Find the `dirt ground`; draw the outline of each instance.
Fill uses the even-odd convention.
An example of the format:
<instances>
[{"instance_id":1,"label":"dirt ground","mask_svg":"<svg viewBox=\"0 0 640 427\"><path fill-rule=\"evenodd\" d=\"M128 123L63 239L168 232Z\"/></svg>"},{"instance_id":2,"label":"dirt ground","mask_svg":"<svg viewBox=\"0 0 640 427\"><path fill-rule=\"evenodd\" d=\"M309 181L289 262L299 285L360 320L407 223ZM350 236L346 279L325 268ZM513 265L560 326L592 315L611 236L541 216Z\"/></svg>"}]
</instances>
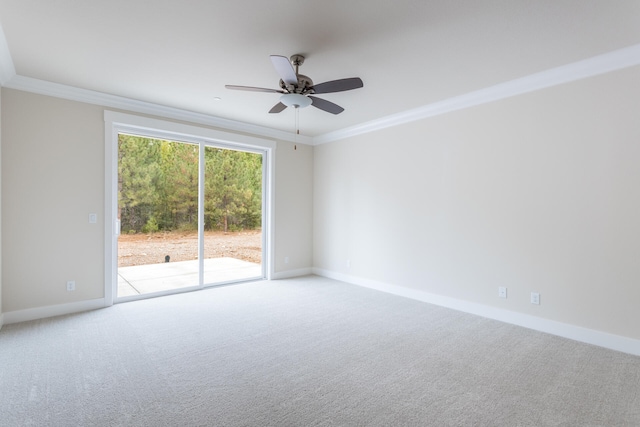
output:
<instances>
[{"instance_id":1,"label":"dirt ground","mask_svg":"<svg viewBox=\"0 0 640 427\"><path fill-rule=\"evenodd\" d=\"M197 233L173 232L161 232L150 234L142 234L120 235L118 239L118 267L160 263L165 262L165 256L170 255L170 262L192 260L197 259L198 245ZM230 257L256 263L261 263L262 235L260 230L232 232L205 232L205 258Z\"/></svg>"}]
</instances>

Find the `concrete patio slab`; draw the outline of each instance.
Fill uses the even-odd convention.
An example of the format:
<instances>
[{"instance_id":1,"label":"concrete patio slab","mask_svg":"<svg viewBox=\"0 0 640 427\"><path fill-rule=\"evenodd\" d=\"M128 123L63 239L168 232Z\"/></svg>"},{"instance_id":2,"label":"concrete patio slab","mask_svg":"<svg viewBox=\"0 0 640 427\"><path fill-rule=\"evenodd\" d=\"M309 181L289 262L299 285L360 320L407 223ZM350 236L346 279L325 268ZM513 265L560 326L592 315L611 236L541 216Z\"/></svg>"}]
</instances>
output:
<instances>
[{"instance_id":1,"label":"concrete patio slab","mask_svg":"<svg viewBox=\"0 0 640 427\"><path fill-rule=\"evenodd\" d=\"M123 267L118 268L118 286L117 297L121 297L152 293L189 287L198 286L198 260L186 261ZM204 284L220 283L250 279L262 277L262 265L227 257L204 260Z\"/></svg>"}]
</instances>

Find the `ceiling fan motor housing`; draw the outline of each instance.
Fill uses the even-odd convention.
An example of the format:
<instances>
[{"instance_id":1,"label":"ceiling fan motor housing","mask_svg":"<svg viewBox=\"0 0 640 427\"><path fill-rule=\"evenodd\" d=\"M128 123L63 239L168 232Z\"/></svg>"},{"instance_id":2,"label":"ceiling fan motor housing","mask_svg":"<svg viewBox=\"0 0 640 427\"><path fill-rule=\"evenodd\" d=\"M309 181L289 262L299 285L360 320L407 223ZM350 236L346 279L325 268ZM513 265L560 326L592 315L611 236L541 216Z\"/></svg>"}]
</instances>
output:
<instances>
[{"instance_id":1,"label":"ceiling fan motor housing","mask_svg":"<svg viewBox=\"0 0 640 427\"><path fill-rule=\"evenodd\" d=\"M284 90L290 93L294 93L301 94L311 93L311 89L313 85L313 81L308 76L297 74L298 81L297 85L288 85L281 79L279 82L280 87Z\"/></svg>"}]
</instances>

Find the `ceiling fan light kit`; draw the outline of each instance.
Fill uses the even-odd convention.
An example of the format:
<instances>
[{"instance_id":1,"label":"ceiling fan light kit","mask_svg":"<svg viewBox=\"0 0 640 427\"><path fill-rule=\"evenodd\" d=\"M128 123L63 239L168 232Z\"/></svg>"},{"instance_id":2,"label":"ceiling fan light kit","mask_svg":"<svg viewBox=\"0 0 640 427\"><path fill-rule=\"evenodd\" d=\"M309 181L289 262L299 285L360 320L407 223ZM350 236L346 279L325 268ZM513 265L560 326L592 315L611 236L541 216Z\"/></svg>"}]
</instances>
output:
<instances>
[{"instance_id":1,"label":"ceiling fan light kit","mask_svg":"<svg viewBox=\"0 0 640 427\"><path fill-rule=\"evenodd\" d=\"M307 107L312 104L312 99L306 96L300 94L292 93L288 93L280 96L280 102L288 107L303 108Z\"/></svg>"},{"instance_id":2,"label":"ceiling fan light kit","mask_svg":"<svg viewBox=\"0 0 640 427\"><path fill-rule=\"evenodd\" d=\"M273 93L281 93L280 101L268 113L279 113L288 107L303 108L312 105L321 110L334 114L340 114L345 109L338 105L326 100L311 95L317 94L334 93L364 87L361 78L349 78L330 81L314 85L313 81L307 76L299 74L299 66L303 64L305 59L302 55L297 54L288 59L283 56L271 55L270 59L280 78L279 84L280 90L247 86L226 85L226 89Z\"/></svg>"}]
</instances>

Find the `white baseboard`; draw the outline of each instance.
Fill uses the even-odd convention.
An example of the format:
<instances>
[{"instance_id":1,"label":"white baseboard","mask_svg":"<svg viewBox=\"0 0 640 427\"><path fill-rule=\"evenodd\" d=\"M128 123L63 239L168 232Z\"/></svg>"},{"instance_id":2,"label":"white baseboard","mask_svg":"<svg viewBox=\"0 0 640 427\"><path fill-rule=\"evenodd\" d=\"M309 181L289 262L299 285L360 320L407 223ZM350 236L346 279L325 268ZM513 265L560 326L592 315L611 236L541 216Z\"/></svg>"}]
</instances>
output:
<instances>
[{"instance_id":1,"label":"white baseboard","mask_svg":"<svg viewBox=\"0 0 640 427\"><path fill-rule=\"evenodd\" d=\"M4 321L5 324L9 324L40 319L74 313L102 308L106 307L104 298L90 300L42 307L19 310L3 313Z\"/></svg>"},{"instance_id":2,"label":"white baseboard","mask_svg":"<svg viewBox=\"0 0 640 427\"><path fill-rule=\"evenodd\" d=\"M504 322L566 338L602 347L635 355L640 356L640 340L607 333L525 314L493 307L399 286L317 268L312 268L313 274L372 289L460 311Z\"/></svg>"},{"instance_id":3,"label":"white baseboard","mask_svg":"<svg viewBox=\"0 0 640 427\"><path fill-rule=\"evenodd\" d=\"M7 312L0 315L0 328L4 319L4 324L9 324L22 322L75 313L97 309L107 307L105 298L96 299L71 303L47 306ZM272 275L272 279L277 280L304 276L313 274L311 268L292 270L275 273Z\"/></svg>"},{"instance_id":4,"label":"white baseboard","mask_svg":"<svg viewBox=\"0 0 640 427\"><path fill-rule=\"evenodd\" d=\"M305 268L303 269L291 270L279 272L274 272L272 275L272 280L279 280L310 275L314 273L311 268Z\"/></svg>"}]
</instances>

